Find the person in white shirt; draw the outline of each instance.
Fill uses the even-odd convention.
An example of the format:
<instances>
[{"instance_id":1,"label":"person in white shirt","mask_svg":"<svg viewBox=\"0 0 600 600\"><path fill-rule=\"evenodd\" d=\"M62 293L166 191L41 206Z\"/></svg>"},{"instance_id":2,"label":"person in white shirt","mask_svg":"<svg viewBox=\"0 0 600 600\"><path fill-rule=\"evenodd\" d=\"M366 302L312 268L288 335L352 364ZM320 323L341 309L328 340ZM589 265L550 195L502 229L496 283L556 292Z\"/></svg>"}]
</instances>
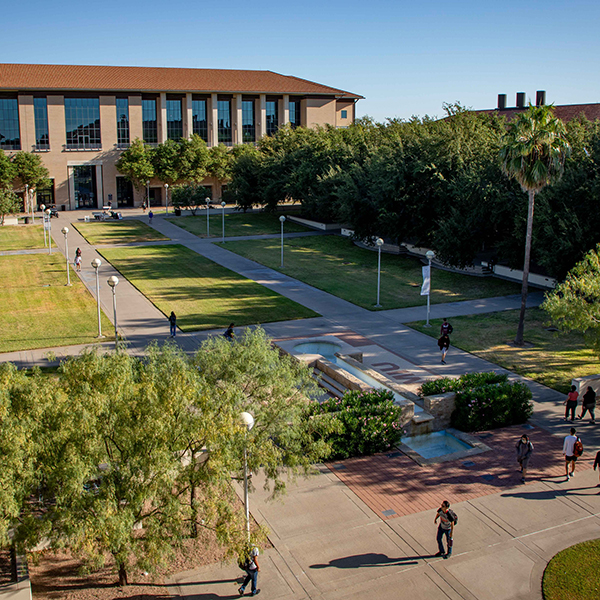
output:
<instances>
[{"instance_id":1,"label":"person in white shirt","mask_svg":"<svg viewBox=\"0 0 600 600\"><path fill-rule=\"evenodd\" d=\"M575 465L577 458L574 453L574 446L578 439L575 435L576 431L575 428L570 428L570 435L568 435L564 438L563 449L563 454L565 457L565 468L567 481L574 475ZM569 465L571 465L571 472L569 472Z\"/></svg>"},{"instance_id":2,"label":"person in white shirt","mask_svg":"<svg viewBox=\"0 0 600 600\"><path fill-rule=\"evenodd\" d=\"M257 547L253 546L250 550L246 565L243 567L247 574L243 583L238 590L240 596L244 595L245 588L251 581L251 595L256 595L260 592L257 588L257 579L260 568L258 561L259 551Z\"/></svg>"}]
</instances>

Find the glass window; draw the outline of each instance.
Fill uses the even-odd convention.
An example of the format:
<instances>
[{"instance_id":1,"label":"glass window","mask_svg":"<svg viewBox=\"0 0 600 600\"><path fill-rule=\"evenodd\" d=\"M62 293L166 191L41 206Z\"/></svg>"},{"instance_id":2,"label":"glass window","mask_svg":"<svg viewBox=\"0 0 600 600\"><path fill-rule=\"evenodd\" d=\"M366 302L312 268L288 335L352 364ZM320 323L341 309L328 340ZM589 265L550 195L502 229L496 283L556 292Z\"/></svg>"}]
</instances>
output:
<instances>
[{"instance_id":1,"label":"glass window","mask_svg":"<svg viewBox=\"0 0 600 600\"><path fill-rule=\"evenodd\" d=\"M208 142L208 130L207 123L206 100L192 100L193 133L198 135L206 142Z\"/></svg>"},{"instance_id":2,"label":"glass window","mask_svg":"<svg viewBox=\"0 0 600 600\"><path fill-rule=\"evenodd\" d=\"M275 134L278 128L278 101L266 101L266 134L271 135Z\"/></svg>"},{"instance_id":3,"label":"glass window","mask_svg":"<svg viewBox=\"0 0 600 600\"><path fill-rule=\"evenodd\" d=\"M66 144L67 149L92 150L101 148L99 98L65 98Z\"/></svg>"},{"instance_id":4,"label":"glass window","mask_svg":"<svg viewBox=\"0 0 600 600\"><path fill-rule=\"evenodd\" d=\"M347 117L347 110L342 110L341 113L341 117L342 119L346 119Z\"/></svg>"},{"instance_id":5,"label":"glass window","mask_svg":"<svg viewBox=\"0 0 600 600\"><path fill-rule=\"evenodd\" d=\"M21 150L20 139L18 103L17 98L0 98L0 148L7 150Z\"/></svg>"},{"instance_id":6,"label":"glass window","mask_svg":"<svg viewBox=\"0 0 600 600\"><path fill-rule=\"evenodd\" d=\"M125 206L133 206L133 187L131 181L124 177L116 177L116 187L117 205L118 207Z\"/></svg>"},{"instance_id":7,"label":"glass window","mask_svg":"<svg viewBox=\"0 0 600 600\"><path fill-rule=\"evenodd\" d=\"M97 207L96 187L96 170L94 166L83 165L73 167L74 188L75 198L75 209L86 208L93 208Z\"/></svg>"},{"instance_id":8,"label":"glass window","mask_svg":"<svg viewBox=\"0 0 600 600\"><path fill-rule=\"evenodd\" d=\"M289 120L292 127L293 128L299 127L301 124L301 114L300 109L301 105L300 100L290 100L289 105Z\"/></svg>"},{"instance_id":9,"label":"glass window","mask_svg":"<svg viewBox=\"0 0 600 600\"><path fill-rule=\"evenodd\" d=\"M55 205L54 180L52 179L49 187L42 189L36 189L36 200L39 207L42 203L47 207Z\"/></svg>"},{"instance_id":10,"label":"glass window","mask_svg":"<svg viewBox=\"0 0 600 600\"><path fill-rule=\"evenodd\" d=\"M167 99L166 102L167 124L167 139L180 140L183 136L182 107L182 100L171 100Z\"/></svg>"},{"instance_id":11,"label":"glass window","mask_svg":"<svg viewBox=\"0 0 600 600\"><path fill-rule=\"evenodd\" d=\"M117 143L118 147L128 146L130 142L129 120L128 99L126 98L117 98L116 101L117 135Z\"/></svg>"},{"instance_id":12,"label":"glass window","mask_svg":"<svg viewBox=\"0 0 600 600\"><path fill-rule=\"evenodd\" d=\"M156 99L142 99L143 136L144 141L148 143L154 144L158 143L157 117L156 108Z\"/></svg>"},{"instance_id":13,"label":"glass window","mask_svg":"<svg viewBox=\"0 0 600 600\"><path fill-rule=\"evenodd\" d=\"M243 143L254 143L256 138L255 133L255 104L253 100L242 100L242 117Z\"/></svg>"},{"instance_id":14,"label":"glass window","mask_svg":"<svg viewBox=\"0 0 600 600\"><path fill-rule=\"evenodd\" d=\"M231 100L218 100L218 142L228 145L232 144L231 110Z\"/></svg>"},{"instance_id":15,"label":"glass window","mask_svg":"<svg viewBox=\"0 0 600 600\"><path fill-rule=\"evenodd\" d=\"M48 121L47 110L47 100L44 96L43 98L34 98L34 116L35 124L36 146L36 150L49 150L50 147L49 142Z\"/></svg>"}]
</instances>

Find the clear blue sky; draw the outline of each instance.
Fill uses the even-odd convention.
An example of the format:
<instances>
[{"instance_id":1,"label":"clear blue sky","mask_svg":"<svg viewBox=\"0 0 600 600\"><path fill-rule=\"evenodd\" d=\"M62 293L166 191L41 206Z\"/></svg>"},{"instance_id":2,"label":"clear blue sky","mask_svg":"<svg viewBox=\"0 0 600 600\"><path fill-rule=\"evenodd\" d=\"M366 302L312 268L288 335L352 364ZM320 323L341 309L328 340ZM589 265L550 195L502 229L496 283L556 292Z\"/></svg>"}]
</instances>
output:
<instances>
[{"instance_id":1,"label":"clear blue sky","mask_svg":"<svg viewBox=\"0 0 600 600\"><path fill-rule=\"evenodd\" d=\"M600 102L600 2L596 0L532 0L428 1L343 0L339 2L308 0L286 2L269 0L241 1L128 0L87 3L72 0L19 2L3 0L0 62L165 66L270 70L312 80L366 96L357 105L358 116L369 115L380 121L388 117L409 118L413 115L442 115L443 102L457 102L472 108L495 108L498 93L508 94L508 107L515 104L515 93L522 90L534 101L536 89L546 89L548 103L567 104Z\"/></svg>"}]
</instances>

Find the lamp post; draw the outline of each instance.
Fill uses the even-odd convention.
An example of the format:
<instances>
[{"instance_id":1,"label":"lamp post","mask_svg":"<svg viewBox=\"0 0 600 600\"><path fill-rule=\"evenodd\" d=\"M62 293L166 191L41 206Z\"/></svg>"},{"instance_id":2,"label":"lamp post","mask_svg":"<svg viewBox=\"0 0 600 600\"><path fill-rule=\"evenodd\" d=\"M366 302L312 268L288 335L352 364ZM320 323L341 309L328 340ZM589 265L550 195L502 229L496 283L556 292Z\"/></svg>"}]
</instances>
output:
<instances>
[{"instance_id":1,"label":"lamp post","mask_svg":"<svg viewBox=\"0 0 600 600\"><path fill-rule=\"evenodd\" d=\"M44 213L45 209L46 208L44 204L40 204L40 209L42 213L43 226L44 238L44 244L45 248L47 246L46 233L46 228L45 223L46 221Z\"/></svg>"},{"instance_id":2,"label":"lamp post","mask_svg":"<svg viewBox=\"0 0 600 600\"><path fill-rule=\"evenodd\" d=\"M45 212L47 216L47 221L46 221L48 229L48 242L49 254L51 254L51 211L48 207Z\"/></svg>"},{"instance_id":3,"label":"lamp post","mask_svg":"<svg viewBox=\"0 0 600 600\"><path fill-rule=\"evenodd\" d=\"M32 216L32 223L33 221L33 207L29 205L32 203L30 202L29 185L25 183L25 203L26 213L29 214L31 208Z\"/></svg>"},{"instance_id":4,"label":"lamp post","mask_svg":"<svg viewBox=\"0 0 600 600\"><path fill-rule=\"evenodd\" d=\"M428 260L429 276L429 289L427 295L427 321L424 327L431 327L430 320L430 304L431 282L431 271L432 259L434 258L435 254L433 251L429 250L425 253Z\"/></svg>"},{"instance_id":5,"label":"lamp post","mask_svg":"<svg viewBox=\"0 0 600 600\"><path fill-rule=\"evenodd\" d=\"M118 335L117 320L116 297L116 286L118 285L119 281L118 277L112 275L107 281L108 285L112 288L113 300L113 313L114 319L115 341L115 350L118 350Z\"/></svg>"},{"instance_id":6,"label":"lamp post","mask_svg":"<svg viewBox=\"0 0 600 600\"><path fill-rule=\"evenodd\" d=\"M168 214L168 196L169 184L167 183L164 184L165 190L165 196L166 210L166 214Z\"/></svg>"},{"instance_id":7,"label":"lamp post","mask_svg":"<svg viewBox=\"0 0 600 600\"><path fill-rule=\"evenodd\" d=\"M284 222L286 221L286 217L282 215L279 219L281 223L281 268L283 268L284 264L284 252L283 243L284 237L283 239L284 231Z\"/></svg>"},{"instance_id":8,"label":"lamp post","mask_svg":"<svg viewBox=\"0 0 600 600\"><path fill-rule=\"evenodd\" d=\"M242 412L240 416L243 423L246 429L245 431L244 450L244 499L246 523L248 541L250 541L250 518L249 507L248 484L247 452L247 433L251 430L254 425L254 418L249 412Z\"/></svg>"},{"instance_id":9,"label":"lamp post","mask_svg":"<svg viewBox=\"0 0 600 600\"><path fill-rule=\"evenodd\" d=\"M96 258L91 263L91 264L95 271L96 281L97 310L98 326L98 339L103 338L101 327L101 312L99 292L99 268L102 263L100 259Z\"/></svg>"},{"instance_id":10,"label":"lamp post","mask_svg":"<svg viewBox=\"0 0 600 600\"><path fill-rule=\"evenodd\" d=\"M209 216L210 202L210 198L207 197L205 200L206 201L207 215L207 237L210 237L209 228Z\"/></svg>"},{"instance_id":11,"label":"lamp post","mask_svg":"<svg viewBox=\"0 0 600 600\"><path fill-rule=\"evenodd\" d=\"M377 238L376 243L378 250L378 263L377 286L377 302L375 306L377 308L381 307L380 300L380 285L381 263L381 248L384 243L383 238Z\"/></svg>"},{"instance_id":12,"label":"lamp post","mask_svg":"<svg viewBox=\"0 0 600 600\"><path fill-rule=\"evenodd\" d=\"M224 212L226 204L225 201L223 201L221 202L222 212L222 241L224 244L225 232L225 227L224 218L225 214Z\"/></svg>"},{"instance_id":13,"label":"lamp post","mask_svg":"<svg viewBox=\"0 0 600 600\"><path fill-rule=\"evenodd\" d=\"M63 233L65 242L66 269L67 271L67 286L71 286L70 277L69 263L68 242L68 234L69 230L66 226L62 228L61 232Z\"/></svg>"},{"instance_id":14,"label":"lamp post","mask_svg":"<svg viewBox=\"0 0 600 600\"><path fill-rule=\"evenodd\" d=\"M151 181L147 180L146 185L146 190L147 196L146 200L147 208L149 208L150 198L149 200L150 182Z\"/></svg>"}]
</instances>

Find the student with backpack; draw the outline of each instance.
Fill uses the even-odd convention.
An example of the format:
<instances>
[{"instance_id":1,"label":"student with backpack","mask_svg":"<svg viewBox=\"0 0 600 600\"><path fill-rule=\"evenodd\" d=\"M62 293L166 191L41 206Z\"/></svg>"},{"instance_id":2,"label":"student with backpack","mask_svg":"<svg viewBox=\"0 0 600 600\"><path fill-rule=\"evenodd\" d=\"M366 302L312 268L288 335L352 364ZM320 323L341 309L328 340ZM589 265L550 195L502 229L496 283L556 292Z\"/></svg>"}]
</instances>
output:
<instances>
[{"instance_id":1,"label":"student with backpack","mask_svg":"<svg viewBox=\"0 0 600 600\"><path fill-rule=\"evenodd\" d=\"M521 482L525 483L526 474L529 460L531 455L533 451L533 445L526 434L523 434L519 440L516 445L517 456L517 460L520 465L520 469L522 474Z\"/></svg>"},{"instance_id":2,"label":"student with backpack","mask_svg":"<svg viewBox=\"0 0 600 600\"><path fill-rule=\"evenodd\" d=\"M440 336L449 335L453 332L453 328L451 324L447 321L447 318L443 318L443 322L441 326L440 332Z\"/></svg>"},{"instance_id":3,"label":"student with backpack","mask_svg":"<svg viewBox=\"0 0 600 600\"><path fill-rule=\"evenodd\" d=\"M567 481L574 476L575 468L575 464L577 460L583 453L583 445L579 437L576 436L576 429L572 427L570 430L570 435L568 435L564 438L563 449L563 454L565 457L565 463L566 479ZM571 465L571 470L569 473L569 465Z\"/></svg>"},{"instance_id":4,"label":"student with backpack","mask_svg":"<svg viewBox=\"0 0 600 600\"><path fill-rule=\"evenodd\" d=\"M593 468L594 468L595 471L597 467L600 466L600 451L599 451L596 456ZM600 476L600 468L598 471L599 473L599 478ZM599 484L598 483L597 487L600 487L600 481Z\"/></svg>"},{"instance_id":5,"label":"student with backpack","mask_svg":"<svg viewBox=\"0 0 600 600\"><path fill-rule=\"evenodd\" d=\"M437 532L437 539L439 551L434 555L437 557L441 556L445 559L449 558L452 554L453 546L453 530L458 521L458 517L450 508L450 503L445 499L438 510L434 519L434 524L440 519ZM444 551L443 537L446 536L447 540L448 552Z\"/></svg>"},{"instance_id":6,"label":"student with backpack","mask_svg":"<svg viewBox=\"0 0 600 600\"><path fill-rule=\"evenodd\" d=\"M246 576L242 584L238 590L240 596L244 595L246 586L251 582L251 595L256 595L260 592L257 588L257 579L260 568L258 561L259 551L257 547L253 546L249 551L247 557L243 563L240 563L240 567L246 572Z\"/></svg>"}]
</instances>

